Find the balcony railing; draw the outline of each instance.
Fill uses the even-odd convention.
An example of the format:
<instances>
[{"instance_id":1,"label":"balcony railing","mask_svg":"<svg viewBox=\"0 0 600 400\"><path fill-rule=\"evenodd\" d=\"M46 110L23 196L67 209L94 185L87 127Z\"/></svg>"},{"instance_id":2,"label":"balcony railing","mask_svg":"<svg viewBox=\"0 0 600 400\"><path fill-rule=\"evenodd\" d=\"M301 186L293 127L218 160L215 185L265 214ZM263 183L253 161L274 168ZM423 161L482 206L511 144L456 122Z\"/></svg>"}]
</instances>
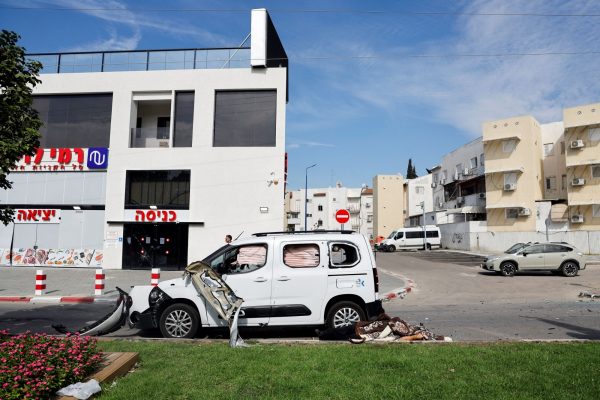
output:
<instances>
[{"instance_id":1,"label":"balcony railing","mask_svg":"<svg viewBox=\"0 0 600 400\"><path fill-rule=\"evenodd\" d=\"M250 68L250 49L246 47L238 48L186 49L118 51L96 52L37 53L27 54L27 59L41 62L44 68L39 72L45 74L52 73L72 73L95 72L170 70L197 69Z\"/></svg>"}]
</instances>

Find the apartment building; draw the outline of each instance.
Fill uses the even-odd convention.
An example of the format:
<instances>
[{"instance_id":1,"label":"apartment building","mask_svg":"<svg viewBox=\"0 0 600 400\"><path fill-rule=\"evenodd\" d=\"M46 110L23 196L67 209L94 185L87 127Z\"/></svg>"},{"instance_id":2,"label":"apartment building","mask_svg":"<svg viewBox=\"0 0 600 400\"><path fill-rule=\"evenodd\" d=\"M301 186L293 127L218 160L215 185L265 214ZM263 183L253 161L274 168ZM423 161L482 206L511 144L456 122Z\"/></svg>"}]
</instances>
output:
<instances>
[{"instance_id":1,"label":"apartment building","mask_svg":"<svg viewBox=\"0 0 600 400\"><path fill-rule=\"evenodd\" d=\"M433 179L432 174L426 175L405 181L404 186L405 200L406 210L404 226L421 226L425 224L431 224L433 221L426 221L426 217L434 210L433 204L432 185Z\"/></svg>"},{"instance_id":2,"label":"apartment building","mask_svg":"<svg viewBox=\"0 0 600 400\"><path fill-rule=\"evenodd\" d=\"M23 157L9 177L14 183L12 190L0 192L0 206L16 208L15 223L0 229L0 263L12 265L37 265L118 268L183 268L191 261L201 259L222 244L225 235L248 235L254 232L280 230L283 225L283 206L285 170L285 115L287 100L287 57L267 10L251 10L251 47L69 53L28 55L44 64L40 84L34 89L34 106L44 123L41 133L41 146L34 156Z\"/></svg>"},{"instance_id":3,"label":"apartment building","mask_svg":"<svg viewBox=\"0 0 600 400\"><path fill-rule=\"evenodd\" d=\"M353 230L366 235L371 239L373 238L373 190L365 186L360 188L347 188L338 183L334 188L309 188L307 192L303 189L288 192L285 197L286 227L287 231L300 231L305 230L305 219L307 230L338 230L343 228L336 220L335 215L338 210L345 209L350 213L350 221L344 225L343 229ZM306 215L304 204L306 194Z\"/></svg>"},{"instance_id":4,"label":"apartment building","mask_svg":"<svg viewBox=\"0 0 600 400\"><path fill-rule=\"evenodd\" d=\"M564 133L564 140L566 144L566 171L567 191L570 225L570 229L575 231L600 230L600 103L568 108L563 111Z\"/></svg>"},{"instance_id":5,"label":"apartment building","mask_svg":"<svg viewBox=\"0 0 600 400\"><path fill-rule=\"evenodd\" d=\"M374 221L373 230L375 238L386 237L396 228L404 226L404 221L406 213L407 195L404 189L404 178L400 175L376 175L373 179L373 205L374 211L373 215Z\"/></svg>"}]
</instances>

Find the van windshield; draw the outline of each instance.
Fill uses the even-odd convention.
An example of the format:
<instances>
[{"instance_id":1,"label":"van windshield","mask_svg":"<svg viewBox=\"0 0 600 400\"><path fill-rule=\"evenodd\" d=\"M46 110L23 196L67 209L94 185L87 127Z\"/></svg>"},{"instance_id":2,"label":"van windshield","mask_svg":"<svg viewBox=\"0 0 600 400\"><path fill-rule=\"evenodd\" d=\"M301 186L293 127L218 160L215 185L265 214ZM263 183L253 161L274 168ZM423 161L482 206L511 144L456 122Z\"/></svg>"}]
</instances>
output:
<instances>
[{"instance_id":1,"label":"van windshield","mask_svg":"<svg viewBox=\"0 0 600 400\"><path fill-rule=\"evenodd\" d=\"M389 239L394 239L395 236L397 232L395 231L394 231L386 238Z\"/></svg>"}]
</instances>

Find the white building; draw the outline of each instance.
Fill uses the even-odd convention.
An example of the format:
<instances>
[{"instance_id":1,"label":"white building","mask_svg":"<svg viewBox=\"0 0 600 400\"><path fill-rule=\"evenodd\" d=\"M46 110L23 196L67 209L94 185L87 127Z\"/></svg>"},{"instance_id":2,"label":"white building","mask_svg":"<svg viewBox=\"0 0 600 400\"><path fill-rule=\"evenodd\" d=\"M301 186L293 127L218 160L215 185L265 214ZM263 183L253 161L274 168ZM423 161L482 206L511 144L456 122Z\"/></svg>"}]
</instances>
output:
<instances>
[{"instance_id":1,"label":"white building","mask_svg":"<svg viewBox=\"0 0 600 400\"><path fill-rule=\"evenodd\" d=\"M29 55L44 63L42 83L34 89L34 105L45 125L41 132L41 149L32 157L24 157L8 178L15 182L12 190L0 192L0 206L16 208L15 223L0 229L0 255L3 265L11 262L9 248L13 249L12 264L120 268L183 268L190 261L201 259L223 243L226 233L235 236L282 229L283 224L285 116L287 98L287 56L266 9L252 10L251 48L97 52Z\"/></svg>"},{"instance_id":2,"label":"white building","mask_svg":"<svg viewBox=\"0 0 600 400\"><path fill-rule=\"evenodd\" d=\"M341 224L337 222L335 216L337 211L344 209L349 211L350 221L344 225L343 229L356 231L366 235L372 239L373 233L373 190L367 187L359 188L346 188L339 184L333 188L309 188L306 205L306 215L304 208L305 190L302 189L286 193L286 203L287 231L301 231L305 229L305 214L307 230L321 229L326 230L337 230L342 229Z\"/></svg>"},{"instance_id":3,"label":"white building","mask_svg":"<svg viewBox=\"0 0 600 400\"><path fill-rule=\"evenodd\" d=\"M407 216L405 220L405 226L421 226L425 224L431 225L433 222L428 220L424 222L424 215L426 216L433 211L432 173L423 176L407 180L404 184L407 197Z\"/></svg>"}]
</instances>

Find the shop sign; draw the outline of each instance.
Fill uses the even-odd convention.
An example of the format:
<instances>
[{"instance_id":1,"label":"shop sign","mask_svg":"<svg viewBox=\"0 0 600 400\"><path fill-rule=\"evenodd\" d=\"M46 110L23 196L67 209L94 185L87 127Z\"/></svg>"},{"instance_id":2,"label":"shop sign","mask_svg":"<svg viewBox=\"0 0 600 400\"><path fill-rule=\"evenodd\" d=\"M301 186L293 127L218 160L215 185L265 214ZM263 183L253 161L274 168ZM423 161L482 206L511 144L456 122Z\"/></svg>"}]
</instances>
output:
<instances>
[{"instance_id":1,"label":"shop sign","mask_svg":"<svg viewBox=\"0 0 600 400\"><path fill-rule=\"evenodd\" d=\"M187 222L189 218L189 210L179 210L140 209L136 210L124 210L124 221L157 223L174 222Z\"/></svg>"},{"instance_id":2,"label":"shop sign","mask_svg":"<svg viewBox=\"0 0 600 400\"><path fill-rule=\"evenodd\" d=\"M14 223L26 224L27 223L60 223L61 209L16 209L14 216Z\"/></svg>"},{"instance_id":3,"label":"shop sign","mask_svg":"<svg viewBox=\"0 0 600 400\"><path fill-rule=\"evenodd\" d=\"M108 163L108 148L38 148L33 155L27 155L22 157L11 170L14 172L29 172L33 171L42 172L85 171L90 170L106 170Z\"/></svg>"}]
</instances>

